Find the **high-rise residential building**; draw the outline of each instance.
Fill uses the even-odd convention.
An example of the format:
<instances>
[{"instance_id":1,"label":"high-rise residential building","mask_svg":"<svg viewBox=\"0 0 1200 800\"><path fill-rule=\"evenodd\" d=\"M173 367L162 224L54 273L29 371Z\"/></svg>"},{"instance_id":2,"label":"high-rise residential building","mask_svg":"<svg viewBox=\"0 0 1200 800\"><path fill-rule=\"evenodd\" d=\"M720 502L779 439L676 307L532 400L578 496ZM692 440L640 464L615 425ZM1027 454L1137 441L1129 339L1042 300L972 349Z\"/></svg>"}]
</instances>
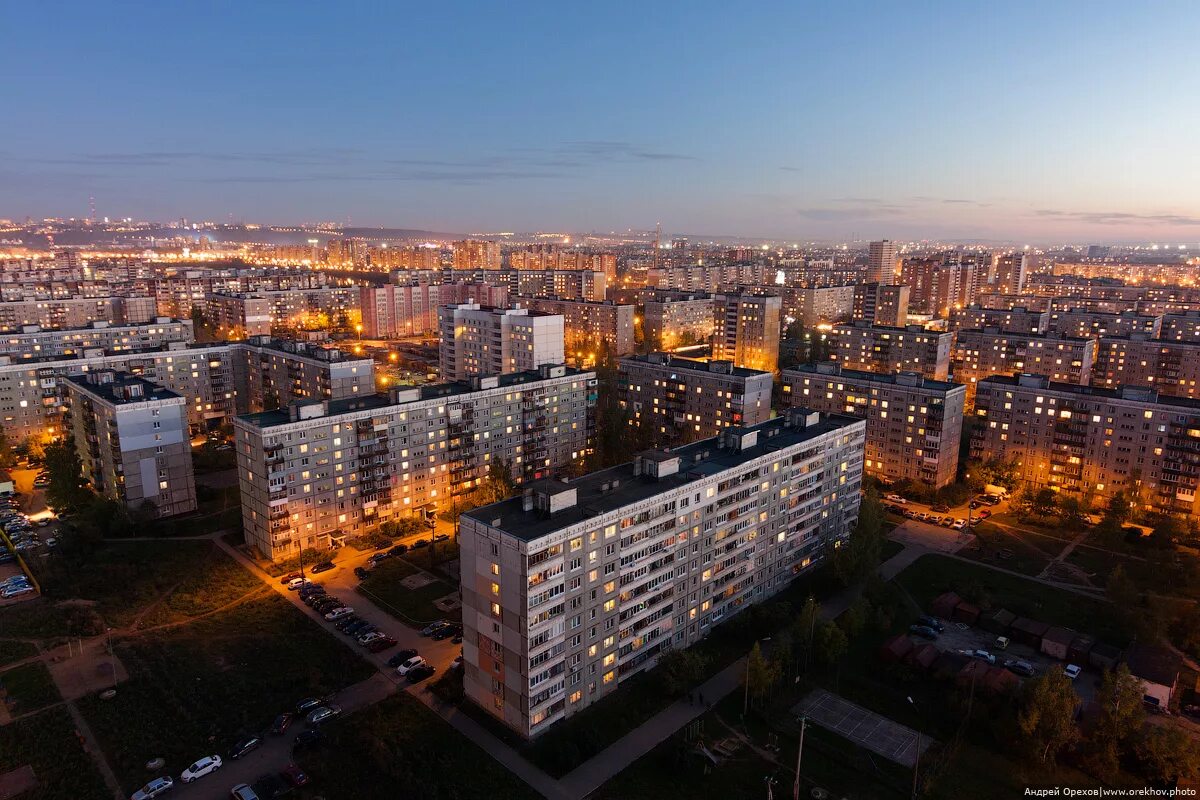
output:
<instances>
[{"instance_id":1,"label":"high-rise residential building","mask_svg":"<svg viewBox=\"0 0 1200 800\"><path fill-rule=\"evenodd\" d=\"M388 284L380 286L366 285L359 287L363 332L364 336L374 339L398 338L432 333L438 330L438 306L443 303L441 286L424 283L415 283L407 285Z\"/></svg>"},{"instance_id":2,"label":"high-rise residential building","mask_svg":"<svg viewBox=\"0 0 1200 800\"><path fill-rule=\"evenodd\" d=\"M868 247L868 261L865 282L869 283L890 284L894 282L898 252L895 243L889 240L871 241Z\"/></svg>"},{"instance_id":3,"label":"high-rise residential building","mask_svg":"<svg viewBox=\"0 0 1200 800\"><path fill-rule=\"evenodd\" d=\"M1200 513L1196 502L1200 480L1196 468L1196 442L1200 437L1200 403L1195 399L1162 395L1152 388L1125 386L1107 389L1052 382L1043 375L993 376L978 384L971 448L972 458L1013 462L1020 480L1029 487L1048 487L1102 506L1121 490L1141 509L1194 516Z\"/></svg>"},{"instance_id":4,"label":"high-rise residential building","mask_svg":"<svg viewBox=\"0 0 1200 800\"><path fill-rule=\"evenodd\" d=\"M1109 336L1117 337L1135 335L1157 338L1162 330L1163 314L1145 314L1130 310L1119 313L1111 313L1072 308L1067 310L1054 310L1049 313L1049 330L1063 335L1090 338Z\"/></svg>"},{"instance_id":5,"label":"high-rise residential building","mask_svg":"<svg viewBox=\"0 0 1200 800\"><path fill-rule=\"evenodd\" d=\"M708 293L665 289L648 289L644 297L644 314L643 325L644 339L651 348L668 350L681 346L708 343L711 339L714 327L713 297Z\"/></svg>"},{"instance_id":6,"label":"high-rise residential building","mask_svg":"<svg viewBox=\"0 0 1200 800\"><path fill-rule=\"evenodd\" d=\"M331 400L375 394L374 361L370 358L354 358L338 348L324 348L307 343L276 339L268 336L256 336L230 346L234 356L235 381L239 389L239 408L252 412L274 409L298 401Z\"/></svg>"},{"instance_id":7,"label":"high-rise residential building","mask_svg":"<svg viewBox=\"0 0 1200 800\"><path fill-rule=\"evenodd\" d=\"M843 285L806 288L805 287L772 289L781 295L782 312L784 316L799 321L804 328L812 328L819 324L845 321L852 318L857 287L853 285Z\"/></svg>"},{"instance_id":8,"label":"high-rise residential building","mask_svg":"<svg viewBox=\"0 0 1200 800\"><path fill-rule=\"evenodd\" d=\"M20 331L27 326L38 326L44 329L76 329L88 326L95 322L106 322L116 324L142 324L152 322L158 317L155 297L129 296L106 296L102 297L58 297L51 299L23 299L0 302L0 331Z\"/></svg>"},{"instance_id":9,"label":"high-rise residential building","mask_svg":"<svg viewBox=\"0 0 1200 800\"><path fill-rule=\"evenodd\" d=\"M956 480L966 391L962 384L933 380L913 371L885 374L845 369L834 363L806 364L781 372L781 380L785 401L790 405L830 413L846 414L867 419L864 469L867 473L886 481L911 480L923 482L937 489Z\"/></svg>"},{"instance_id":10,"label":"high-rise residential building","mask_svg":"<svg viewBox=\"0 0 1200 800\"><path fill-rule=\"evenodd\" d=\"M327 244L327 261L332 266L351 268L367 266L368 260L368 247L366 241L357 238L330 239Z\"/></svg>"},{"instance_id":11,"label":"high-rise residential building","mask_svg":"<svg viewBox=\"0 0 1200 800\"><path fill-rule=\"evenodd\" d=\"M954 334L925 329L919 325L900 327L872 325L864 321L834 325L829 335L831 350L830 359L849 369L886 373L901 371L914 371L938 381L948 380L951 351Z\"/></svg>"},{"instance_id":12,"label":"high-rise residential building","mask_svg":"<svg viewBox=\"0 0 1200 800\"><path fill-rule=\"evenodd\" d=\"M562 316L564 321L565 351L567 360L583 364L592 363L599 353L602 342L615 357L635 352L635 306L630 304L620 304L609 301L595 302L519 297L513 301L535 312Z\"/></svg>"},{"instance_id":13,"label":"high-rise residential building","mask_svg":"<svg viewBox=\"0 0 1200 800\"><path fill-rule=\"evenodd\" d=\"M1049 334L1006 333L994 327L981 330L961 330L957 332L952 358L954 380L967 385L967 404L971 407L977 383L992 375L1009 375L1022 372L1046 376L1053 381L1086 385L1091 381L1097 353L1097 340Z\"/></svg>"},{"instance_id":14,"label":"high-rise residential building","mask_svg":"<svg viewBox=\"0 0 1200 800\"><path fill-rule=\"evenodd\" d=\"M652 353L647 355L622 358L619 363L620 405L626 412L630 425L645 430L649 440L658 446L677 446L694 440L715 436L725 429L735 426L752 426L771 418L773 373L737 367L728 361L701 361L676 357L668 353Z\"/></svg>"},{"instance_id":15,"label":"high-rise residential building","mask_svg":"<svg viewBox=\"0 0 1200 800\"><path fill-rule=\"evenodd\" d=\"M907 285L894 284L866 283L854 285L851 319L857 321L865 321L872 324L896 327L902 327L907 324L910 289Z\"/></svg>"},{"instance_id":16,"label":"high-rise residential building","mask_svg":"<svg viewBox=\"0 0 1200 800\"><path fill-rule=\"evenodd\" d=\"M439 309L440 331L439 366L442 379L446 381L463 380L476 375L495 375L533 370L543 364L562 364L564 360L564 321L561 315L533 312L526 309L500 309L480 306L476 303L465 303L455 306L444 306Z\"/></svg>"},{"instance_id":17,"label":"high-rise residential building","mask_svg":"<svg viewBox=\"0 0 1200 800\"><path fill-rule=\"evenodd\" d=\"M452 246L453 258L453 268L457 270L473 270L477 269L494 270L500 269L502 265L501 245L496 241L468 239L454 242Z\"/></svg>"},{"instance_id":18,"label":"high-rise residential building","mask_svg":"<svg viewBox=\"0 0 1200 800\"><path fill-rule=\"evenodd\" d=\"M513 292L522 296L554 299L602 302L607 298L608 275L602 271L582 270L559 270L540 270L507 271L506 274Z\"/></svg>"},{"instance_id":19,"label":"high-rise residential building","mask_svg":"<svg viewBox=\"0 0 1200 800\"><path fill-rule=\"evenodd\" d=\"M1124 337L1104 337L1099 339L1095 365L1091 379L1092 385L1113 388L1120 386L1135 386L1152 387L1163 393L1183 397L1200 397L1200 342L1155 340L1140 333Z\"/></svg>"},{"instance_id":20,"label":"high-rise residential building","mask_svg":"<svg viewBox=\"0 0 1200 800\"><path fill-rule=\"evenodd\" d=\"M161 317L148 324L127 325L96 321L82 328L44 330L36 325L25 326L20 332L0 333L0 354L15 359L38 359L70 357L80 355L86 351L99 350L108 353L154 349L175 342L193 342L193 321Z\"/></svg>"},{"instance_id":21,"label":"high-rise residential building","mask_svg":"<svg viewBox=\"0 0 1200 800\"><path fill-rule=\"evenodd\" d=\"M1025 253L1019 253L1000 254L995 257L994 268L994 278L991 282L992 288L995 292L1003 294L1020 294L1024 291L1027 278L1028 261Z\"/></svg>"},{"instance_id":22,"label":"high-rise residential building","mask_svg":"<svg viewBox=\"0 0 1200 800\"><path fill-rule=\"evenodd\" d=\"M949 319L950 330L981 330L987 328L994 328L1005 333L1040 334L1046 333L1049 329L1050 314L1049 310L1035 311L1024 307L1004 308L987 308L977 304L966 307L952 310Z\"/></svg>"},{"instance_id":23,"label":"high-rise residential building","mask_svg":"<svg viewBox=\"0 0 1200 800\"><path fill-rule=\"evenodd\" d=\"M532 737L619 690L621 682L654 665L661 653L690 646L739 612L775 594L820 561L827 549L846 539L856 524L859 508L865 421L793 409L788 415L753 427L728 429L717 438L698 441L675 450L647 452L633 462L566 481L539 481L517 498L466 512L460 519L460 555L464 634L464 685L467 698L523 737Z\"/></svg>"},{"instance_id":24,"label":"high-rise residential building","mask_svg":"<svg viewBox=\"0 0 1200 800\"><path fill-rule=\"evenodd\" d=\"M509 266L516 270L563 270L576 271L581 270L602 272L609 278L616 278L616 255L612 253L590 252L573 249L566 249L556 244L540 243L527 245L512 251L508 254Z\"/></svg>"},{"instance_id":25,"label":"high-rise residential building","mask_svg":"<svg viewBox=\"0 0 1200 800\"><path fill-rule=\"evenodd\" d=\"M980 293L977 299L977 304L981 307L987 309L1007 310L1020 308L1030 311L1039 312L1051 310L1053 298L1040 296L1028 295L1002 294L990 292Z\"/></svg>"},{"instance_id":26,"label":"high-rise residential building","mask_svg":"<svg viewBox=\"0 0 1200 800\"><path fill-rule=\"evenodd\" d=\"M197 507L190 441L184 398L174 392L132 375L101 369L86 376L71 377L67 383L70 410L67 418L71 438L82 463L84 476L98 494L117 500L140 512L150 509L158 516L169 516L194 511Z\"/></svg>"},{"instance_id":27,"label":"high-rise residential building","mask_svg":"<svg viewBox=\"0 0 1200 800\"><path fill-rule=\"evenodd\" d=\"M741 367L772 372L777 368L781 333L781 298L777 296L741 293L722 293L714 296L714 324L713 358L717 360L728 360Z\"/></svg>"},{"instance_id":28,"label":"high-rise residential building","mask_svg":"<svg viewBox=\"0 0 1200 800\"><path fill-rule=\"evenodd\" d=\"M440 267L440 251L438 247L424 246L394 247L389 246L367 248L367 260L372 270L384 271L397 270L434 270Z\"/></svg>"},{"instance_id":29,"label":"high-rise residential building","mask_svg":"<svg viewBox=\"0 0 1200 800\"><path fill-rule=\"evenodd\" d=\"M483 482L492 466L508 470L516 482L534 481L587 455L595 400L595 374L547 364L536 371L477 378L469 382L438 384L340 400L293 404L287 408L237 417L234 421L245 540L267 558L278 560L298 556L301 548L326 548L346 537L364 534L385 521L450 509Z\"/></svg>"},{"instance_id":30,"label":"high-rise residential building","mask_svg":"<svg viewBox=\"0 0 1200 800\"><path fill-rule=\"evenodd\" d=\"M1200 342L1200 311L1187 311L1164 314L1158 337L1164 340L1187 342Z\"/></svg>"},{"instance_id":31,"label":"high-rise residential building","mask_svg":"<svg viewBox=\"0 0 1200 800\"><path fill-rule=\"evenodd\" d=\"M974 303L978 294L980 266L976 254L955 252L910 255L902 260L899 283L910 287L910 304L914 312L946 318L956 308L962 308Z\"/></svg>"}]
</instances>

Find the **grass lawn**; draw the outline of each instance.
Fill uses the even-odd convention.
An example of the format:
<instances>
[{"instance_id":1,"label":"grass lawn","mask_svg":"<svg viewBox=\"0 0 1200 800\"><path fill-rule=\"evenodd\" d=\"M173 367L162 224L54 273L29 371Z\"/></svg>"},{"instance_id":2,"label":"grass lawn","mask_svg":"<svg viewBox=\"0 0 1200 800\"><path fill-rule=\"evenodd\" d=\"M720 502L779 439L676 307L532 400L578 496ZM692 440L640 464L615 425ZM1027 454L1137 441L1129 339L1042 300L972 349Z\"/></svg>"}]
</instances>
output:
<instances>
[{"instance_id":1,"label":"grass lawn","mask_svg":"<svg viewBox=\"0 0 1200 800\"><path fill-rule=\"evenodd\" d=\"M323 726L330 740L325 747L299 755L297 761L308 772L324 797L334 800L458 800L462 798L487 798L491 800L533 800L541 796L410 696L402 691L371 707Z\"/></svg>"},{"instance_id":2,"label":"grass lawn","mask_svg":"<svg viewBox=\"0 0 1200 800\"><path fill-rule=\"evenodd\" d=\"M1045 568L1051 557L1044 548L1047 542L1052 544L1055 556L1065 544L1043 539L1036 536L1018 535L1002 530L988 521L974 524L973 531L976 537L972 545L960 553L965 557L1035 576Z\"/></svg>"},{"instance_id":3,"label":"grass lawn","mask_svg":"<svg viewBox=\"0 0 1200 800\"><path fill-rule=\"evenodd\" d=\"M167 760L166 771L175 774L197 757L210 752L224 753L240 735L263 730L277 713L290 708L305 695L330 693L372 675L373 667L335 640L281 597L271 595L180 627L117 640L116 651L129 672L130 680L120 685L115 699L104 701L93 695L78 702L124 785L131 790L145 782L144 762L160 756Z\"/></svg>"},{"instance_id":4,"label":"grass lawn","mask_svg":"<svg viewBox=\"0 0 1200 800\"><path fill-rule=\"evenodd\" d=\"M37 648L32 644L24 641L8 640L0 640L0 667L31 657L37 654Z\"/></svg>"},{"instance_id":5,"label":"grass lawn","mask_svg":"<svg viewBox=\"0 0 1200 800\"><path fill-rule=\"evenodd\" d=\"M406 589L399 581L420 571L404 559L391 558L380 563L360 585L358 589L399 620L415 627L422 627L430 622L445 618L460 618L458 611L448 615L433 605L434 601L453 593L454 588L440 579L414 590Z\"/></svg>"},{"instance_id":6,"label":"grass lawn","mask_svg":"<svg viewBox=\"0 0 1200 800\"><path fill-rule=\"evenodd\" d=\"M982 599L984 608L1005 608L1021 616L1026 616L1048 624L1064 626L1096 636L1100 641L1119 646L1127 644L1129 635L1119 628L1109 606L1106 602L979 566L935 554L929 554L921 557L895 578L923 608L928 609L933 598L948 590L954 590L969 597Z\"/></svg>"},{"instance_id":7,"label":"grass lawn","mask_svg":"<svg viewBox=\"0 0 1200 800\"><path fill-rule=\"evenodd\" d=\"M66 709L58 708L0 727L0 774L27 765L31 765L40 783L37 790L21 797L42 800L111 800L111 795L94 765L76 737L74 724Z\"/></svg>"},{"instance_id":8,"label":"grass lawn","mask_svg":"<svg viewBox=\"0 0 1200 800\"><path fill-rule=\"evenodd\" d=\"M905 549L905 544L888 539L885 539L882 544L881 553L881 562L885 562Z\"/></svg>"},{"instance_id":9,"label":"grass lawn","mask_svg":"<svg viewBox=\"0 0 1200 800\"><path fill-rule=\"evenodd\" d=\"M15 716L33 711L55 703L62 699L53 679L44 663L37 661L13 668L0 673L0 684L6 695L6 700L10 713Z\"/></svg>"}]
</instances>

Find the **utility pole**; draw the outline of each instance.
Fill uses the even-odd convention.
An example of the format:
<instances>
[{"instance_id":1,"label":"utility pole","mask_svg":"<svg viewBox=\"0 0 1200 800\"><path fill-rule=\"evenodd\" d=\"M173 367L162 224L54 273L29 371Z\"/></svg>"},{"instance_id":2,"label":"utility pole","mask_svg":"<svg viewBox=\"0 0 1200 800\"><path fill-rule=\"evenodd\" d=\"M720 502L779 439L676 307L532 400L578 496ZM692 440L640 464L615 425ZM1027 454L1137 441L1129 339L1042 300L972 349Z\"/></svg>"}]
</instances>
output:
<instances>
[{"instance_id":1,"label":"utility pole","mask_svg":"<svg viewBox=\"0 0 1200 800\"><path fill-rule=\"evenodd\" d=\"M912 791L911 796L912 800L916 800L918 796L918 787L919 761L921 753L921 734L919 729L914 729L917 737L914 758ZM907 700L913 708L919 712L919 710L911 696L907 696Z\"/></svg>"},{"instance_id":2,"label":"utility pole","mask_svg":"<svg viewBox=\"0 0 1200 800\"><path fill-rule=\"evenodd\" d=\"M799 800L800 796L800 769L803 750L807 718L802 716L801 721L801 725L794 782L793 787L793 800Z\"/></svg>"}]
</instances>

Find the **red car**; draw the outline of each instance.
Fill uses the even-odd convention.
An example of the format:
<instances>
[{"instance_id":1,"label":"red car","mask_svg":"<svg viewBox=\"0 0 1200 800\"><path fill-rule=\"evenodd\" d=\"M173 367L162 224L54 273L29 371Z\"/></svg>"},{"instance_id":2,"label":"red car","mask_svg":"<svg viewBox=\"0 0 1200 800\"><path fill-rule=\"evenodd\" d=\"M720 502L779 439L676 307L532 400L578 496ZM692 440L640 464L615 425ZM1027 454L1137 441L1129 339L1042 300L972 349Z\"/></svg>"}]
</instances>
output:
<instances>
[{"instance_id":1,"label":"red car","mask_svg":"<svg viewBox=\"0 0 1200 800\"><path fill-rule=\"evenodd\" d=\"M280 772L281 777L293 787L300 787L310 783L309 777L296 764L291 764Z\"/></svg>"},{"instance_id":2,"label":"red car","mask_svg":"<svg viewBox=\"0 0 1200 800\"><path fill-rule=\"evenodd\" d=\"M395 646L397 644L397 640L387 636L373 641L367 646L368 651L374 653L378 653Z\"/></svg>"},{"instance_id":3,"label":"red car","mask_svg":"<svg viewBox=\"0 0 1200 800\"><path fill-rule=\"evenodd\" d=\"M975 515L977 519L986 519L992 515L992 512L986 509L982 509L977 511Z\"/></svg>"}]
</instances>

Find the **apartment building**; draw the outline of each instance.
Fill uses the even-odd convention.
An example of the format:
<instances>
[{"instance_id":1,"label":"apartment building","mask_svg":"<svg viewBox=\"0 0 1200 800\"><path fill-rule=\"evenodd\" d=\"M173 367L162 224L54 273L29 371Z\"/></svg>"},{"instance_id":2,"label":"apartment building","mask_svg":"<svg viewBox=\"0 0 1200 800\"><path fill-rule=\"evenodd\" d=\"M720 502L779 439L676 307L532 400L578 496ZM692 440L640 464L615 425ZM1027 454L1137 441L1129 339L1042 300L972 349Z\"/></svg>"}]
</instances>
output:
<instances>
[{"instance_id":1,"label":"apartment building","mask_svg":"<svg viewBox=\"0 0 1200 800\"><path fill-rule=\"evenodd\" d=\"M864 321L834 325L829 335L831 350L830 359L849 369L886 373L901 371L915 371L940 382L948 379L952 344L954 337L952 333L927 330L918 325L899 327L872 325Z\"/></svg>"},{"instance_id":2,"label":"apartment building","mask_svg":"<svg viewBox=\"0 0 1200 800\"><path fill-rule=\"evenodd\" d=\"M892 283L895 277L898 251L896 243L889 240L871 241L868 246L868 254L866 278L866 283L887 284Z\"/></svg>"},{"instance_id":3,"label":"apartment building","mask_svg":"<svg viewBox=\"0 0 1200 800\"><path fill-rule=\"evenodd\" d=\"M977 304L986 309L1013 309L1020 308L1036 312L1052 310L1053 298L1033 295L1002 294L991 292L985 292L978 295Z\"/></svg>"},{"instance_id":4,"label":"apartment building","mask_svg":"<svg viewBox=\"0 0 1200 800\"><path fill-rule=\"evenodd\" d=\"M438 331L438 308L442 303L442 287L425 283L415 283L407 285L390 284L379 286L366 285L359 287L359 301L364 336L373 339L381 339L417 336Z\"/></svg>"},{"instance_id":5,"label":"apartment building","mask_svg":"<svg viewBox=\"0 0 1200 800\"><path fill-rule=\"evenodd\" d=\"M1028 274L1029 260L1025 253L1009 253L996 256L989 282L992 288L998 293L1020 295L1025 289Z\"/></svg>"},{"instance_id":6,"label":"apartment building","mask_svg":"<svg viewBox=\"0 0 1200 800\"><path fill-rule=\"evenodd\" d=\"M1086 385L1091 381L1097 354L1097 340L1051 334L1030 334L1006 333L996 328L986 328L982 330L961 330L957 332L953 353L953 374L956 381L967 385L967 402L970 407L978 381L992 375L1009 375L1020 372L1043 375L1054 381Z\"/></svg>"},{"instance_id":7,"label":"apartment building","mask_svg":"<svg viewBox=\"0 0 1200 800\"><path fill-rule=\"evenodd\" d=\"M1032 487L1048 487L1101 505L1119 491L1124 491L1142 508L1170 513L1198 515L1196 442L1200 437L1200 403L1196 399L1162 395L1153 388L1125 386L1108 389L1053 382L1044 376L989 377L978 385L975 413L979 420L972 433L971 457L1015 462L1021 481Z\"/></svg>"},{"instance_id":8,"label":"apartment building","mask_svg":"<svg viewBox=\"0 0 1200 800\"><path fill-rule=\"evenodd\" d=\"M224 339L236 339L256 335L270 334L273 330L326 328L342 319L356 325L361 318L359 287L320 287L233 293L211 292L207 299L207 315Z\"/></svg>"},{"instance_id":9,"label":"apartment building","mask_svg":"<svg viewBox=\"0 0 1200 800\"><path fill-rule=\"evenodd\" d=\"M977 254L950 252L907 256L902 260L900 277L897 282L910 287L910 308L915 313L928 314L945 318L955 307L966 307L975 302L981 281L981 274L985 269Z\"/></svg>"},{"instance_id":10,"label":"apartment building","mask_svg":"<svg viewBox=\"0 0 1200 800\"><path fill-rule=\"evenodd\" d=\"M508 255L509 265L512 269L524 271L549 270L586 271L602 272L611 279L616 276L616 254L601 252L589 252L571 249L566 249L554 244L532 244L512 251Z\"/></svg>"},{"instance_id":11,"label":"apartment building","mask_svg":"<svg viewBox=\"0 0 1200 800\"><path fill-rule=\"evenodd\" d=\"M864 467L867 473L888 482L904 479L924 482L936 489L951 483L956 479L966 394L966 387L961 384L934 380L915 372L885 374L845 369L834 363L819 363L782 371L781 380L785 401L791 406L807 408L825 413L844 414L867 419Z\"/></svg>"},{"instance_id":12,"label":"apartment building","mask_svg":"<svg viewBox=\"0 0 1200 800\"><path fill-rule=\"evenodd\" d=\"M57 358L76 356L87 350L100 350L108 353L153 349L175 342L194 342L193 324L192 320L181 320L161 317L148 324L123 325L99 320L81 328L45 330L36 325L25 326L18 332L0 333L0 355L18 359Z\"/></svg>"},{"instance_id":13,"label":"apartment building","mask_svg":"<svg viewBox=\"0 0 1200 800\"><path fill-rule=\"evenodd\" d=\"M629 463L567 481L539 481L518 498L468 511L460 519L460 555L464 634L464 684L467 698L523 737L536 737L554 724L615 693L623 681L655 665L662 653L690 646L746 608L777 593L820 561L827 547L844 540L856 524L859 508L865 421L792 409L787 416L749 427L738 427L674 450L648 452Z\"/></svg>"},{"instance_id":14,"label":"apartment building","mask_svg":"<svg viewBox=\"0 0 1200 800\"><path fill-rule=\"evenodd\" d=\"M789 287L777 289L782 298L781 305L783 316L799 321L806 328L814 327L819 324L845 321L851 319L853 313L857 287L851 285L806 288L802 287Z\"/></svg>"},{"instance_id":15,"label":"apartment building","mask_svg":"<svg viewBox=\"0 0 1200 800\"><path fill-rule=\"evenodd\" d=\"M514 302L532 311L542 314L558 315L563 318L564 344L567 359L581 363L589 363L597 356L600 343L604 342L613 356L632 354L636 348L634 330L635 306L610 302L592 302L537 298L517 297Z\"/></svg>"},{"instance_id":16,"label":"apartment building","mask_svg":"<svg viewBox=\"0 0 1200 800\"><path fill-rule=\"evenodd\" d=\"M27 326L38 326L45 329L70 329L83 328L95 322L106 322L118 324L139 324L151 322L158 316L156 302L153 297L139 297L105 296L101 297L72 297L48 299L25 299L0 302L0 331L20 331Z\"/></svg>"},{"instance_id":17,"label":"apartment building","mask_svg":"<svg viewBox=\"0 0 1200 800\"><path fill-rule=\"evenodd\" d=\"M309 343L278 339L267 336L252 336L244 342L229 345L235 357L235 378L241 390L238 395L240 410L252 412L274 409L298 401L339 399L375 394L374 361L369 358L353 358L340 349L320 347Z\"/></svg>"},{"instance_id":18,"label":"apartment building","mask_svg":"<svg viewBox=\"0 0 1200 800\"><path fill-rule=\"evenodd\" d=\"M506 309L483 307L476 303L466 303L455 306L444 306L439 309L440 342L439 355L440 373L444 381L463 380L474 375L491 375L532 370L543 364L564 364L564 320L562 315L534 312L522 308Z\"/></svg>"},{"instance_id":19,"label":"apartment building","mask_svg":"<svg viewBox=\"0 0 1200 800\"><path fill-rule=\"evenodd\" d=\"M70 434L83 466L83 474L97 493L118 501L139 512L152 507L157 515L163 517L194 511L197 507L194 477L184 398L172 391L135 376L110 370L100 370L85 376L74 376L67 380L69 411L67 418Z\"/></svg>"},{"instance_id":20,"label":"apartment building","mask_svg":"<svg viewBox=\"0 0 1200 800\"><path fill-rule=\"evenodd\" d=\"M714 359L732 361L736 366L773 372L778 366L779 344L781 336L781 314L782 300L779 296L741 293L736 294L728 293L714 295L715 322L712 354Z\"/></svg>"},{"instance_id":21,"label":"apartment building","mask_svg":"<svg viewBox=\"0 0 1200 800\"><path fill-rule=\"evenodd\" d=\"M1006 333L1029 334L1043 334L1048 332L1050 324L1050 310L1039 311L1020 306L1009 308L992 308L976 304L967 307L951 310L948 327L952 330L980 330L993 328Z\"/></svg>"},{"instance_id":22,"label":"apartment building","mask_svg":"<svg viewBox=\"0 0 1200 800\"><path fill-rule=\"evenodd\" d=\"M670 349L678 346L705 343L711 340L714 327L713 297L708 293L677 290L649 289L644 297L643 329L645 341L653 348Z\"/></svg>"},{"instance_id":23,"label":"apartment building","mask_svg":"<svg viewBox=\"0 0 1200 800\"><path fill-rule=\"evenodd\" d=\"M910 298L910 290L909 286L876 283L857 284L853 288L852 311L850 318L855 321L865 321L872 324L899 327L906 325Z\"/></svg>"},{"instance_id":24,"label":"apartment building","mask_svg":"<svg viewBox=\"0 0 1200 800\"><path fill-rule=\"evenodd\" d=\"M538 371L506 374L338 400L291 404L288 408L237 417L234 421L246 541L266 557L276 560L297 556L301 548L326 548L343 537L360 535L389 520L451 508L458 498L479 486L492 464L504 464L519 483L536 480L588 453L596 388L595 374L544 364Z\"/></svg>"},{"instance_id":25,"label":"apartment building","mask_svg":"<svg viewBox=\"0 0 1200 800\"><path fill-rule=\"evenodd\" d=\"M736 426L752 426L771 418L773 373L734 366L730 361L704 361L682 358L659 352L620 359L618 370L620 405L628 414L630 425L646 431L655 446L676 446L695 440L715 436L725 429Z\"/></svg>"},{"instance_id":26,"label":"apartment building","mask_svg":"<svg viewBox=\"0 0 1200 800\"><path fill-rule=\"evenodd\" d=\"M1197 397L1200 378L1200 342L1159 340L1136 334L1125 337L1104 337L1098 340L1096 361L1091 383L1096 386L1114 388L1122 385L1152 387L1166 394L1184 397Z\"/></svg>"},{"instance_id":27,"label":"apartment building","mask_svg":"<svg viewBox=\"0 0 1200 800\"><path fill-rule=\"evenodd\" d=\"M593 270L572 270L553 269L535 271L529 270L509 271L504 274L513 293L526 297L603 302L607 297L609 275L603 271Z\"/></svg>"},{"instance_id":28,"label":"apartment building","mask_svg":"<svg viewBox=\"0 0 1200 800\"><path fill-rule=\"evenodd\" d=\"M1164 314L1158 337L1164 340L1188 342L1200 342L1200 311L1186 311L1182 312Z\"/></svg>"},{"instance_id":29,"label":"apartment building","mask_svg":"<svg viewBox=\"0 0 1200 800\"><path fill-rule=\"evenodd\" d=\"M452 246L453 260L453 268L457 270L479 269L494 270L501 269L502 259L500 244L495 241L468 239L454 242Z\"/></svg>"},{"instance_id":30,"label":"apartment building","mask_svg":"<svg viewBox=\"0 0 1200 800\"><path fill-rule=\"evenodd\" d=\"M1112 313L1072 308L1068 310L1053 310L1049 312L1049 330L1067 336L1094 338L1109 336L1117 337L1135 335L1157 338L1161 332L1163 321L1162 315L1140 313L1134 310Z\"/></svg>"},{"instance_id":31,"label":"apartment building","mask_svg":"<svg viewBox=\"0 0 1200 800\"><path fill-rule=\"evenodd\" d=\"M250 336L271 334L273 325L272 303L270 299L260 295L213 293L206 295L205 306L205 315L219 337L228 340L244 339Z\"/></svg>"}]
</instances>

